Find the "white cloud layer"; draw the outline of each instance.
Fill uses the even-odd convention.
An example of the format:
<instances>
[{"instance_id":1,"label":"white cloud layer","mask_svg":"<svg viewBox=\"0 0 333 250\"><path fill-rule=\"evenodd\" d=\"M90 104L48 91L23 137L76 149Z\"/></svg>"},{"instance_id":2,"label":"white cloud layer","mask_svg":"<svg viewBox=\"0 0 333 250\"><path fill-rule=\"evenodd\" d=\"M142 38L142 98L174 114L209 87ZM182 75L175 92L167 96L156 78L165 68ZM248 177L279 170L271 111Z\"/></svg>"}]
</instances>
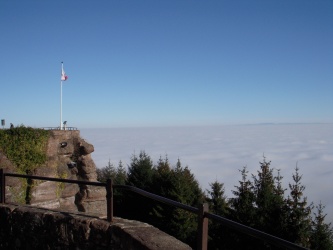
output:
<instances>
[{"instance_id":1,"label":"white cloud layer","mask_svg":"<svg viewBox=\"0 0 333 250\"><path fill-rule=\"evenodd\" d=\"M316 206L320 201L326 206L327 222L333 222L333 183L333 124L281 124L277 125L249 125L198 127L131 128L85 129L81 130L81 136L94 145L95 151L92 155L97 167L107 166L109 159L116 167L121 159L125 167L131 162L130 158L134 153L138 155L140 151L144 150L156 164L161 155L163 159L167 154L170 164L175 165L179 157L183 166L188 166L197 179L204 190L209 189L209 184L217 180L224 183L226 195L232 197L231 191L241 178L239 171L243 166L247 166L249 174L256 174L264 155L267 161L271 161L271 168L280 169L283 177L283 184L286 189L292 180L292 175L297 164L302 175L302 184L306 187L305 192L309 202L313 202Z\"/></svg>"}]
</instances>

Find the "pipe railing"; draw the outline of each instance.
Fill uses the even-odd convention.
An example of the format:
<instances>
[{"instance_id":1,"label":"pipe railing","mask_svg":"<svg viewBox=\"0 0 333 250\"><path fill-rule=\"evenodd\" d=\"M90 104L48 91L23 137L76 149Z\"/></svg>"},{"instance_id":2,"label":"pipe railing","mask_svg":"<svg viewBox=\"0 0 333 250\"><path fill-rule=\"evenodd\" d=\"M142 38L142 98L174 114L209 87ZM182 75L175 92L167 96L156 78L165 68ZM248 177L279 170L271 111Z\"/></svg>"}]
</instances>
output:
<instances>
[{"instance_id":1,"label":"pipe railing","mask_svg":"<svg viewBox=\"0 0 333 250\"><path fill-rule=\"evenodd\" d=\"M4 204L5 202L5 186L6 181L5 176L11 177L24 178L28 180L37 180L52 181L56 182L69 183L81 185L85 185L98 186L105 187L106 191L107 207L107 220L112 223L113 215L113 205L112 198L113 200L112 180L108 179L106 183L98 182L94 182L78 180L65 179L57 178L46 177L30 175L17 174L13 173L4 173L3 169L0 169L0 182L1 180L0 187L1 190L0 195L0 203Z\"/></svg>"},{"instance_id":2,"label":"pipe railing","mask_svg":"<svg viewBox=\"0 0 333 250\"><path fill-rule=\"evenodd\" d=\"M44 127L41 129L48 130L62 130L62 131L66 130L64 131L68 130L73 131L78 130L77 127L62 127L64 128L56 127Z\"/></svg>"},{"instance_id":3,"label":"pipe railing","mask_svg":"<svg viewBox=\"0 0 333 250\"><path fill-rule=\"evenodd\" d=\"M259 239L289 249L296 250L307 249L293 243L244 225L217 215L208 212L208 204L204 203L197 208L163 197L157 195L132 186L122 185L113 185L111 179L107 179L106 183L64 179L27 175L8 173L4 173L3 169L0 169L0 186L1 190L0 195L0 203L5 204L5 176L30 179L51 181L68 183L72 183L80 185L88 185L106 187L107 221L112 222L113 220L113 188L127 190L149 198L156 201L188 211L197 215L198 221L198 234L197 249L206 250L208 245L208 218L230 228Z\"/></svg>"}]
</instances>

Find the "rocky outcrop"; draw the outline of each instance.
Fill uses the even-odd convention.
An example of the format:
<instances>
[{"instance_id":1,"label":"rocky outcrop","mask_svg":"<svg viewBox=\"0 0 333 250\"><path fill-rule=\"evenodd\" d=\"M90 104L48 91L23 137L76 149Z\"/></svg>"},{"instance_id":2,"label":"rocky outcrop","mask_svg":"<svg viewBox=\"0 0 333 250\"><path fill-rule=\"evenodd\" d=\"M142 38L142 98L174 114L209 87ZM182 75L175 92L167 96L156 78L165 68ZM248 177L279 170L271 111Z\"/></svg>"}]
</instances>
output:
<instances>
[{"instance_id":1,"label":"rocky outcrop","mask_svg":"<svg viewBox=\"0 0 333 250\"><path fill-rule=\"evenodd\" d=\"M49 177L69 179L89 181L97 181L96 166L90 154L95 151L93 146L80 137L80 131L76 130L51 130L46 150L47 160L45 163L33 171L33 175ZM83 211L96 214L106 214L106 192L104 188L100 187L82 185L34 180L31 186L31 196L28 201L32 205L53 209L58 208L68 211ZM20 178L6 177L6 202L19 202L24 203L26 198L27 181ZM0 167L4 168L5 172L17 172L15 167L0 151Z\"/></svg>"}]
</instances>

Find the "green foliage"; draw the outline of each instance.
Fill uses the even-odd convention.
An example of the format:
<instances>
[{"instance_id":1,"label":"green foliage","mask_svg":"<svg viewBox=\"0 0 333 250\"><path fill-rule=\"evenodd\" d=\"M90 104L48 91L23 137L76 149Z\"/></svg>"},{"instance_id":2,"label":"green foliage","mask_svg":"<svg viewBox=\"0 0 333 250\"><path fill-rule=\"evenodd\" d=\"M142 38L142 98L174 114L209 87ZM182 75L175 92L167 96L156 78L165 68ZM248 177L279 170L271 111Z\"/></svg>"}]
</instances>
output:
<instances>
[{"instance_id":1,"label":"green foliage","mask_svg":"<svg viewBox=\"0 0 333 250\"><path fill-rule=\"evenodd\" d=\"M120 177L124 184L135 186L161 196L195 207L205 201L209 203L210 212L303 246L315 249L332 249L332 229L329 224L325 224L323 212L324 206L320 205L313 221L311 219L311 206L307 205L306 197L303 197L304 186L300 182L301 178L296 167L296 172L293 176L294 183L289 184L290 197L285 198L285 189L282 185L282 177L279 170L275 171L270 165L272 163L264 158L256 175L252 174L252 179L247 178L249 174L246 167L240 170L241 176L239 183L232 192L234 196L230 200L224 195L224 184L216 181L210 184L210 188L205 197L195 177L187 166L183 167L179 159L173 168L170 164L167 157L164 159L160 158L155 167L149 156L142 150L138 156L133 154L126 179L126 174L121 163L117 170L109 164L106 168L106 173L116 179ZM116 211L117 215L121 214L121 217L140 220L151 224L196 248L197 218L195 214L170 206L158 203L142 196L124 192ZM216 222L210 222L209 229L209 249L282 249L274 245L240 233Z\"/></svg>"},{"instance_id":2,"label":"green foliage","mask_svg":"<svg viewBox=\"0 0 333 250\"><path fill-rule=\"evenodd\" d=\"M130 166L128 166L128 170L126 182L125 181L126 185L134 186L149 192L153 192L152 187L153 163L149 155L146 154L145 151L141 151L139 155L132 155ZM124 204L122 209L122 213L126 213L129 219L134 219L152 223L152 219L150 215L152 208L154 202L150 198L143 197L137 194L128 192L124 192Z\"/></svg>"},{"instance_id":3,"label":"green foliage","mask_svg":"<svg viewBox=\"0 0 333 250\"><path fill-rule=\"evenodd\" d=\"M286 190L282 186L280 171L275 176L269 162L264 158L263 162L260 162L260 169L256 175L252 175L253 182L247 179L247 172L245 167L241 170L242 178L235 190L231 192L236 196L230 199L231 209L232 207L230 219L237 221L241 223L305 247L313 248L316 246L322 246L321 243L326 241L325 246L333 245L329 226L322 221L322 225L318 226L322 213L318 211L317 222L311 222L311 214L312 204L307 205L307 199L303 195L305 188L301 183L301 177L298 167L292 177L294 182L289 185L290 196L284 197ZM262 249L266 248L273 249L280 249L276 247L260 241L255 241L250 237L236 233L236 238L234 241L234 247L241 249ZM330 249L324 247L316 249ZM326 229L321 231L317 228Z\"/></svg>"},{"instance_id":4,"label":"green foliage","mask_svg":"<svg viewBox=\"0 0 333 250\"><path fill-rule=\"evenodd\" d=\"M280 174L277 176L274 175L273 170L270 166L271 162L267 162L264 156L263 162L260 162L260 170L256 172L258 176L252 175L253 179L255 200L256 210L256 228L263 231L271 234L276 235L281 237L284 233L285 229L281 227L285 220L286 215L284 209L284 203L283 190L280 185L281 178Z\"/></svg>"},{"instance_id":5,"label":"green foliage","mask_svg":"<svg viewBox=\"0 0 333 250\"><path fill-rule=\"evenodd\" d=\"M207 190L207 194L206 200L209 205L209 212L218 215L222 217L228 217L230 209L225 193L224 184L217 181L209 184L210 186L210 190ZM209 221L209 244L208 242L209 249L229 249L229 247L234 245L232 238L233 234L233 231L223 225L219 223L214 223L211 221Z\"/></svg>"},{"instance_id":6,"label":"green foliage","mask_svg":"<svg viewBox=\"0 0 333 250\"><path fill-rule=\"evenodd\" d=\"M141 151L138 157L135 153L132 157L131 162L131 163L128 169L128 176L126 184L131 185L144 190L149 191L151 190L153 173L153 163L149 155L146 154L145 151Z\"/></svg>"},{"instance_id":7,"label":"green foliage","mask_svg":"<svg viewBox=\"0 0 333 250\"><path fill-rule=\"evenodd\" d=\"M256 197L254 191L254 185L252 181L248 179L248 173L247 168L245 165L242 170L239 170L241 174L241 179L239 182L239 186L235 186L236 190L231 191L235 197L231 198L230 201L231 210L229 219L233 220L247 226L254 227L256 226L256 208L255 201ZM232 233L230 238L232 243L231 247L228 249L257 249L258 241L249 236L242 234L240 234L237 232Z\"/></svg>"},{"instance_id":8,"label":"green foliage","mask_svg":"<svg viewBox=\"0 0 333 250\"><path fill-rule=\"evenodd\" d=\"M117 173L115 168L109 159L108 165L106 167L99 169L97 167L96 171L97 175L97 180L101 182L106 182L108 178L109 179L115 180Z\"/></svg>"},{"instance_id":9,"label":"green foliage","mask_svg":"<svg viewBox=\"0 0 333 250\"><path fill-rule=\"evenodd\" d=\"M112 179L113 183L113 184L120 185L125 185L125 184L127 177L127 173L121 161L120 161L118 166L116 169L109 159L108 165L103 168L99 169L100 168L96 169L97 175L97 180L101 182L106 182L108 178L109 179Z\"/></svg>"},{"instance_id":10,"label":"green foliage","mask_svg":"<svg viewBox=\"0 0 333 250\"><path fill-rule=\"evenodd\" d=\"M303 196L303 192L306 188L301 183L302 176L299 173L299 169L296 165L295 172L292 177L294 182L291 184L289 184L290 191L290 195L287 199L288 215L287 219L288 233L287 239L300 245L304 247L310 247L309 243L311 224L311 213L313 205L307 205L307 198Z\"/></svg>"},{"instance_id":11,"label":"green foliage","mask_svg":"<svg viewBox=\"0 0 333 250\"><path fill-rule=\"evenodd\" d=\"M156 184L162 186L159 190L158 195L162 195L167 198L195 207L198 207L203 201L203 193L199 186L198 182L188 167L182 167L180 160L178 159L175 167L170 169L168 165L168 161L160 161L157 167L156 174L154 179ZM197 219L195 214L180 209L168 206L162 206L158 208L155 208L163 218L163 230L164 230L181 240L188 243L193 246L195 242L197 226Z\"/></svg>"},{"instance_id":12,"label":"green foliage","mask_svg":"<svg viewBox=\"0 0 333 250\"><path fill-rule=\"evenodd\" d=\"M15 164L18 168L18 172L25 173L31 172L41 164L45 163L46 159L46 151L47 141L49 137L49 131L41 129L37 129L21 125L10 129L0 130L0 148L11 162Z\"/></svg>"},{"instance_id":13,"label":"green foliage","mask_svg":"<svg viewBox=\"0 0 333 250\"><path fill-rule=\"evenodd\" d=\"M211 212L218 215L224 216L229 213L228 212L228 207L227 198L224 193L225 193L224 184L217 181L214 182L209 184L211 189L207 190L208 196L205 200L210 204L209 208Z\"/></svg>"},{"instance_id":14,"label":"green foliage","mask_svg":"<svg viewBox=\"0 0 333 250\"><path fill-rule=\"evenodd\" d=\"M126 170L121 161L120 160L118 166L116 170L116 175L114 181L115 184L124 185L125 185L127 178L127 174Z\"/></svg>"},{"instance_id":15,"label":"green foliage","mask_svg":"<svg viewBox=\"0 0 333 250\"><path fill-rule=\"evenodd\" d=\"M233 208L232 213L232 218L237 221L248 226L254 227L255 215L255 195L253 189L253 183L247 178L248 172L245 166L243 169L239 170L241 174L242 178L239 182L239 186L235 186L236 190L231 191L236 196L230 199L230 203L232 208Z\"/></svg>"},{"instance_id":16,"label":"green foliage","mask_svg":"<svg viewBox=\"0 0 333 250\"><path fill-rule=\"evenodd\" d=\"M320 203L320 204L316 206L317 212L318 213L314 213L314 219L312 222L311 236L310 240L311 244L311 249L318 250L324 249L327 250L333 250L333 230L331 226L331 223L327 224L325 224L324 220L326 216L323 211L324 211L325 206Z\"/></svg>"}]
</instances>

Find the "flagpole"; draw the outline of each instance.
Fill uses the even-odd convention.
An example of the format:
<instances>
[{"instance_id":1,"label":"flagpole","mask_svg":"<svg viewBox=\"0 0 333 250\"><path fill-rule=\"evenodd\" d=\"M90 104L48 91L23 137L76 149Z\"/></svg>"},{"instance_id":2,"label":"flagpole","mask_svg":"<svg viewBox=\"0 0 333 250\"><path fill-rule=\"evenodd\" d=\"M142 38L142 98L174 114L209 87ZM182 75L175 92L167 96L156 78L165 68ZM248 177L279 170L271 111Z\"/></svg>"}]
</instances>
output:
<instances>
[{"instance_id":1,"label":"flagpole","mask_svg":"<svg viewBox=\"0 0 333 250\"><path fill-rule=\"evenodd\" d=\"M63 83L62 78L61 76L60 87L60 130L62 130L62 81ZM61 62L61 75L63 71L63 62Z\"/></svg>"}]
</instances>

